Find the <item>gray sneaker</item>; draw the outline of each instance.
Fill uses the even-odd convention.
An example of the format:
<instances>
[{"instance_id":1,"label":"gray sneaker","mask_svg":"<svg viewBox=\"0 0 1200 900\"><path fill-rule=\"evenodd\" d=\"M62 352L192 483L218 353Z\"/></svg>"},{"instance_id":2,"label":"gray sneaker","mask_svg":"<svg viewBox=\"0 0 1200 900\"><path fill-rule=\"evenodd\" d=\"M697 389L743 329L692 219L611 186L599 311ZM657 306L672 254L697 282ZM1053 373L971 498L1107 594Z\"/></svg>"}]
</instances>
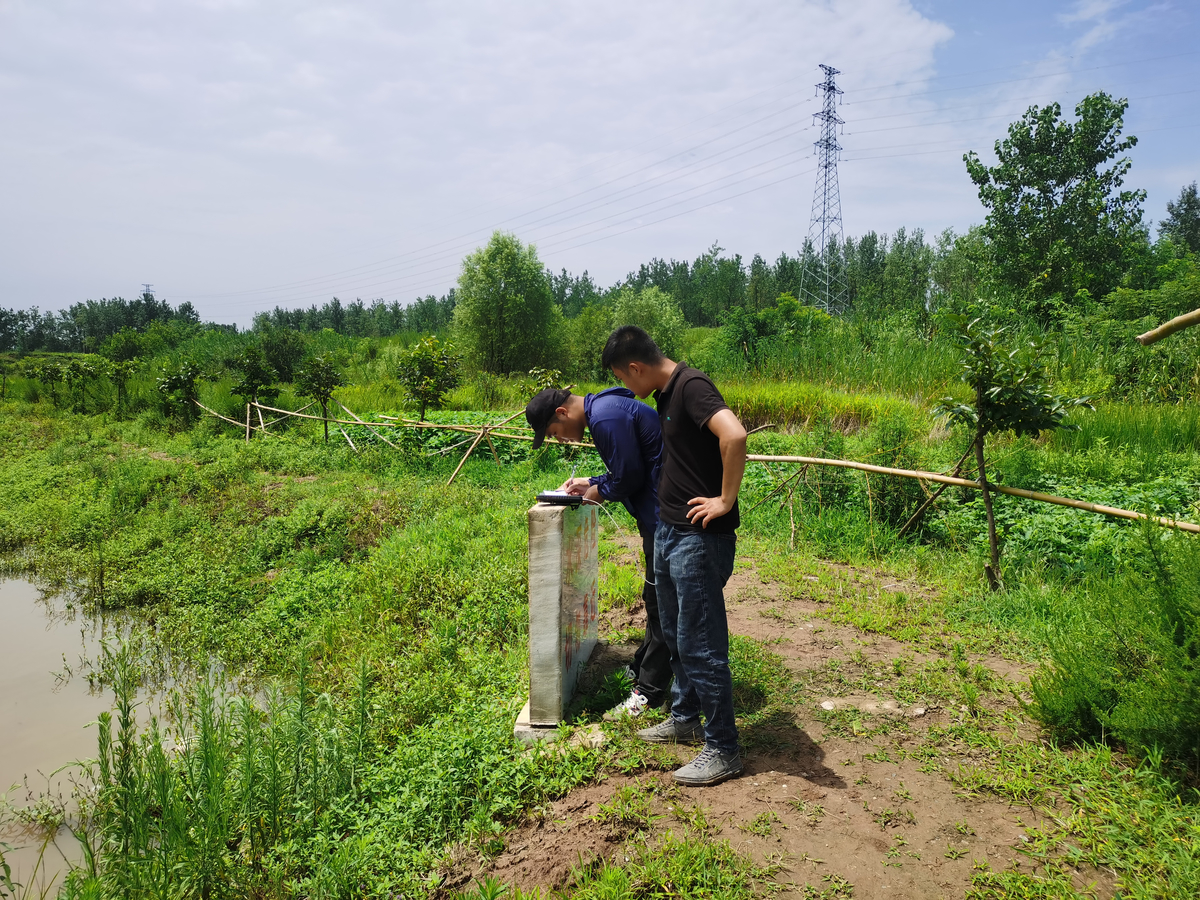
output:
<instances>
[{"instance_id":1,"label":"gray sneaker","mask_svg":"<svg viewBox=\"0 0 1200 900\"><path fill-rule=\"evenodd\" d=\"M699 718L690 721L682 721L669 717L662 722L654 726L637 731L637 736L643 740L655 743L701 743L705 742L704 728Z\"/></svg>"},{"instance_id":2,"label":"gray sneaker","mask_svg":"<svg viewBox=\"0 0 1200 900\"><path fill-rule=\"evenodd\" d=\"M735 751L729 754L724 754L710 746L706 746L692 762L676 771L673 776L675 782L690 786L708 786L717 784L740 775L743 770L743 763L739 752Z\"/></svg>"}]
</instances>

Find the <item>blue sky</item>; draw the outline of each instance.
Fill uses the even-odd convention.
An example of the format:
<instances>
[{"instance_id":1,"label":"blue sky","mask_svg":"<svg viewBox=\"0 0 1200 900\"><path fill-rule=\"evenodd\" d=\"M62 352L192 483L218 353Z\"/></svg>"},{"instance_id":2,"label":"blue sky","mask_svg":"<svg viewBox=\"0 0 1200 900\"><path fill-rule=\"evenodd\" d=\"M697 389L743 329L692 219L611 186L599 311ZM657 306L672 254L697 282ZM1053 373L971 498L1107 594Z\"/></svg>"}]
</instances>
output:
<instances>
[{"instance_id":1,"label":"blue sky","mask_svg":"<svg viewBox=\"0 0 1200 900\"><path fill-rule=\"evenodd\" d=\"M1130 2L958 3L897 0L742 2L405 2L374 0L112 0L108 3L0 0L0 306L56 308L87 298L135 294L144 281L173 303L191 299L205 318L247 324L257 309L325 302L330 296L409 300L453 286L461 257L498 226L536 243L544 263L612 282L652 256L693 258L714 242L743 256L797 251L807 233L814 178L812 115L820 62L841 69L845 150L839 170L846 234L920 227L929 235L981 221L984 214L960 161L964 149L985 153L1029 104L1060 101L1066 110L1095 89L1131 98L1126 131L1140 136L1128 185L1147 189L1146 217L1159 220L1180 187L1200 177L1200 31L1195 4Z\"/></svg>"}]
</instances>

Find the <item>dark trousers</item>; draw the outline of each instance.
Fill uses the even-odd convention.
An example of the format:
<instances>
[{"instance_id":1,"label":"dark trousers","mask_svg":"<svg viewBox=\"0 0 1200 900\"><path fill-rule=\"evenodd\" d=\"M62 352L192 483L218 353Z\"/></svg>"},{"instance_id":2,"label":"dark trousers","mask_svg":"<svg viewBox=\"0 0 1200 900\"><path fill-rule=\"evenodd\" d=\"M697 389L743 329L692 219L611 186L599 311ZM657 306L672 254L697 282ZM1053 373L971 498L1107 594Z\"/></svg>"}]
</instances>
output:
<instances>
[{"instance_id":1,"label":"dark trousers","mask_svg":"<svg viewBox=\"0 0 1200 900\"><path fill-rule=\"evenodd\" d=\"M663 704L667 698L672 676L669 650L662 629L655 583L654 560L654 525L644 525L638 522L639 532L642 539L645 564L644 575L643 600L646 611L646 627L644 640L635 654L632 666L640 692L647 697L651 707L657 707Z\"/></svg>"},{"instance_id":2,"label":"dark trousers","mask_svg":"<svg viewBox=\"0 0 1200 900\"><path fill-rule=\"evenodd\" d=\"M738 735L734 717L731 673L729 665L729 636L723 590L733 570L736 546L735 535L683 531L661 522L656 533L654 566L662 622L675 676L672 716L689 722L704 714L706 743L725 754L738 750Z\"/></svg>"}]
</instances>

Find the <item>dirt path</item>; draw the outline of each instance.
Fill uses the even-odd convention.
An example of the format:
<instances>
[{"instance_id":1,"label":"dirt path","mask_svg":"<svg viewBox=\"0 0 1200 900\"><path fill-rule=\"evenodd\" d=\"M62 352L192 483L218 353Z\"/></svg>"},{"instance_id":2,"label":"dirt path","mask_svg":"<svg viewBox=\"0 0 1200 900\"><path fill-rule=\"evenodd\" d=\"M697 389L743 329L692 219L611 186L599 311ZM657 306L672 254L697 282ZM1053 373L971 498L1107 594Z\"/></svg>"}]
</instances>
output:
<instances>
[{"instance_id":1,"label":"dirt path","mask_svg":"<svg viewBox=\"0 0 1200 900\"><path fill-rule=\"evenodd\" d=\"M1022 849L1041 819L1032 807L965 793L947 775L974 758L977 749L931 738L973 713L960 704L937 700L936 678L956 670L989 687L978 702L993 713L1017 706L1007 687L1019 687L1024 671L1006 659L982 657L952 660L924 645L912 645L823 619L819 600L763 582L750 566L736 573L726 590L731 633L754 640L780 658L797 683L785 716L743 731L747 769L741 778L706 789L680 788L672 783L669 766L635 776L613 775L571 793L506 835L505 850L485 865L459 865L446 886L462 885L485 873L523 889L560 887L573 867L601 857L621 863L636 846L666 831L725 841L760 865L773 867L782 896L866 900L889 898L962 898L978 868L1033 870ZM593 683L632 656L633 644L603 645L586 675ZM623 635L644 626L644 613L634 608L608 611L601 634ZM847 576L865 588L921 590L885 574L857 571ZM649 814L634 822L614 822L612 803L637 797ZM1098 873L1080 872L1077 887L1112 897L1113 883ZM696 750L680 746L677 759L685 763ZM932 685L923 696L909 684Z\"/></svg>"}]
</instances>

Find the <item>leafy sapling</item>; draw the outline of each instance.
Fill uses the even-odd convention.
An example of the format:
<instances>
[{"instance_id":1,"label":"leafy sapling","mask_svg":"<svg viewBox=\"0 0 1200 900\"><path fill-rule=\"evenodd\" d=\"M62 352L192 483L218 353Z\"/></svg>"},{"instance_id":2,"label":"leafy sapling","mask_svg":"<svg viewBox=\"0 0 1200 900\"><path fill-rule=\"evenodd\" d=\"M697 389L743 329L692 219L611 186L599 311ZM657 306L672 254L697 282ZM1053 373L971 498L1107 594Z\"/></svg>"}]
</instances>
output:
<instances>
[{"instance_id":1,"label":"leafy sapling","mask_svg":"<svg viewBox=\"0 0 1200 900\"><path fill-rule=\"evenodd\" d=\"M1016 435L1036 437L1045 430L1078 428L1065 422L1069 412L1079 408L1093 408L1087 398L1067 398L1050 392L1042 356L1043 348L1040 342L1032 341L1022 346L1010 346L1008 329L985 324L982 319L953 314L946 317L961 347L962 378L974 391L973 402L960 403L947 396L935 407L934 413L973 430L972 442L987 519L990 562L985 566L985 574L993 591L1001 586L999 564L1000 548L996 530L992 495L987 478L985 445L988 434L1010 432Z\"/></svg>"},{"instance_id":2,"label":"leafy sapling","mask_svg":"<svg viewBox=\"0 0 1200 900\"><path fill-rule=\"evenodd\" d=\"M321 407L324 430L324 441L328 444L328 407L334 391L346 382L336 367L335 360L329 355L311 357L303 363L296 374L296 387L300 394L316 401Z\"/></svg>"},{"instance_id":3,"label":"leafy sapling","mask_svg":"<svg viewBox=\"0 0 1200 900\"><path fill-rule=\"evenodd\" d=\"M448 392L458 385L460 379L461 359L450 342L443 343L433 336L428 336L418 341L401 354L396 366L396 376L405 389L411 400L419 405L419 419L423 422L428 406L439 407Z\"/></svg>"}]
</instances>

